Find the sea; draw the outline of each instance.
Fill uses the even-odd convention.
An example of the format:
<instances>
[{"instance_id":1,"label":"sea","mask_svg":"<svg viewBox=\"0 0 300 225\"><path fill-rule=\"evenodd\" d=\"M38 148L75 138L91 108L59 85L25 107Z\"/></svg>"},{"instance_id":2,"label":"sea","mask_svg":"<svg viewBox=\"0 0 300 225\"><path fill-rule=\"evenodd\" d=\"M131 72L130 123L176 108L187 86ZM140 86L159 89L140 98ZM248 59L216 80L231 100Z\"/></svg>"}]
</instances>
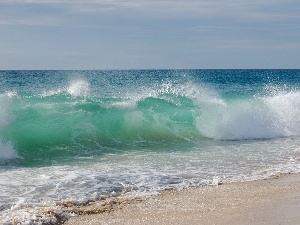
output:
<instances>
[{"instance_id":1,"label":"sea","mask_svg":"<svg viewBox=\"0 0 300 225\"><path fill-rule=\"evenodd\" d=\"M283 173L300 173L300 70L225 70L90 70L68 71L55 70L39 71L0 71L0 224L58 224L57 217L41 213L50 208L67 217L77 215L69 215L60 208L61 202L68 201L78 205L108 197L122 196L131 198L148 196L156 194L163 190L180 189L198 186L263 179Z\"/></svg>"}]
</instances>

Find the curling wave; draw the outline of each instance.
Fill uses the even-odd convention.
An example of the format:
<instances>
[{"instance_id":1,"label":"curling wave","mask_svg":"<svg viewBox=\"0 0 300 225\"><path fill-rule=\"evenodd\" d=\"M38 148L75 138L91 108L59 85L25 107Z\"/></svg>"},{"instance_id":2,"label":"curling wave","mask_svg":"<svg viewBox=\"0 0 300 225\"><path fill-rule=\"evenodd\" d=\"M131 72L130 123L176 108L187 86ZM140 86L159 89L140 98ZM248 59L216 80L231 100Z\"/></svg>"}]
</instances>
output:
<instances>
[{"instance_id":1,"label":"curling wave","mask_svg":"<svg viewBox=\"0 0 300 225\"><path fill-rule=\"evenodd\" d=\"M124 97L110 97L88 96L89 84L84 81L79 81L71 84L67 91L61 91L45 95L10 95L2 96L2 102L9 102L0 114L2 126L0 132L2 141L0 148L2 152L1 157L8 158L17 156L14 147L22 157L54 157L97 154L106 151L128 148L153 147L157 148L161 146L181 142L200 142L207 139L226 140L257 139L273 138L300 134L300 120L298 116L300 112L300 92L279 92L272 95L259 97L252 95L220 95L211 89L190 83L180 85L163 84L156 90L152 90L142 95L131 93Z\"/></svg>"}]
</instances>

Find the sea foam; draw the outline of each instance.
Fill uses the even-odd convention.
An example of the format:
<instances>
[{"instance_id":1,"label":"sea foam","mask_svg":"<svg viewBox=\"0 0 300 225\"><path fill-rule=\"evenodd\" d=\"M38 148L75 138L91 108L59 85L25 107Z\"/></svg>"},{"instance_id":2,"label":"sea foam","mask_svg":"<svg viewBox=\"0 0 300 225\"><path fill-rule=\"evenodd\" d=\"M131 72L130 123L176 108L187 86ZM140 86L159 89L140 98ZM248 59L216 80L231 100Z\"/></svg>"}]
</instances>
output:
<instances>
[{"instance_id":1,"label":"sea foam","mask_svg":"<svg viewBox=\"0 0 300 225\"><path fill-rule=\"evenodd\" d=\"M5 160L19 158L19 157L15 150L14 149L12 144L11 143L11 142L6 143L2 143L0 140L0 160Z\"/></svg>"},{"instance_id":2,"label":"sea foam","mask_svg":"<svg viewBox=\"0 0 300 225\"><path fill-rule=\"evenodd\" d=\"M11 124L12 116L7 112L11 106L10 103L12 99L15 95L16 94L12 92L8 92L4 94L1 94L0 97L0 106L1 104L0 113L0 131L5 127L9 126L10 122ZM10 142L5 142L1 141L1 136L0 138L0 160L5 160L17 158L19 157L15 150L14 151L13 144Z\"/></svg>"},{"instance_id":3,"label":"sea foam","mask_svg":"<svg viewBox=\"0 0 300 225\"><path fill-rule=\"evenodd\" d=\"M0 224L57 224L54 214L42 214L42 212L54 212L60 217L65 215L59 204L68 201L78 205L97 200L102 196L143 196L156 193L160 190L240 181L262 179L278 173L299 172L300 151L299 124L299 71L271 71L274 75L272 79L280 85L285 84L293 86L282 91L264 92L270 71L226 71L78 71L74 78L74 71L9 71L0 78L2 91L0 97L0 155L8 159L8 163L0 164ZM6 93L7 90L16 90L18 96ZM18 160L9 160L17 156L16 151L22 158ZM189 74L182 78L181 73Z\"/></svg>"},{"instance_id":4,"label":"sea foam","mask_svg":"<svg viewBox=\"0 0 300 225\"><path fill-rule=\"evenodd\" d=\"M264 96L232 101L224 101L224 98L218 102L207 102L205 107L203 109L203 114L196 119L196 125L200 133L207 137L222 140L262 139L267 138L286 137L300 134L300 121L298 116L300 113L300 92L291 92L289 93L279 93L274 96ZM222 101L222 105L218 103Z\"/></svg>"},{"instance_id":5,"label":"sea foam","mask_svg":"<svg viewBox=\"0 0 300 225\"><path fill-rule=\"evenodd\" d=\"M75 79L77 80L72 80L69 85L67 89L68 93L75 96L87 96L89 92L90 88L90 84L86 80L82 79Z\"/></svg>"}]
</instances>

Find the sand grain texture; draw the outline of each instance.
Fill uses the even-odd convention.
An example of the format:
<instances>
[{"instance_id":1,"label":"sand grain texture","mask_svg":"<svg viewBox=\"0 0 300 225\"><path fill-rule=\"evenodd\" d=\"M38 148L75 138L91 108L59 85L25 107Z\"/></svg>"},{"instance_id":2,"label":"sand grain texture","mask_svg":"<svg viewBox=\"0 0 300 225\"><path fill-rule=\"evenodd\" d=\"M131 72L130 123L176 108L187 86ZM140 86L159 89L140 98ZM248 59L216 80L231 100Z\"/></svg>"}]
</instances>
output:
<instances>
[{"instance_id":1,"label":"sand grain texture","mask_svg":"<svg viewBox=\"0 0 300 225\"><path fill-rule=\"evenodd\" d=\"M215 186L208 186L179 191L167 191L158 196L151 197L143 201L118 207L110 212L98 214L73 217L65 224L69 225L85 225L108 224L126 224L130 225L141 224L147 224L151 225L160 224L203 224L234 225L245 224L256 225L265 224L300 225L300 174L286 175L277 178L251 182L226 184Z\"/></svg>"}]
</instances>

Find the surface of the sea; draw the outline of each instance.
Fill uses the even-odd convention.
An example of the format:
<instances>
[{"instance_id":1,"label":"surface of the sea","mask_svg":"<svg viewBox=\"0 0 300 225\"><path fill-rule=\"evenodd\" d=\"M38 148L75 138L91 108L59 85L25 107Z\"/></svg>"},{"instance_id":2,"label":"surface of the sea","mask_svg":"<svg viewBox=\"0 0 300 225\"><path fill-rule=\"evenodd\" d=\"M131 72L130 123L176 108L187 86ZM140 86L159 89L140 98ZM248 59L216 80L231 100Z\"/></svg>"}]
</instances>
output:
<instances>
[{"instance_id":1,"label":"surface of the sea","mask_svg":"<svg viewBox=\"0 0 300 225\"><path fill-rule=\"evenodd\" d=\"M102 195L111 196L125 195L133 197L154 194L159 190L265 178L279 173L300 172L300 70L126 70L122 71L0 71L0 224L41 224L51 221L55 224L55 219L40 214L42 209L53 206L59 212L58 202L71 201L78 204L97 199Z\"/></svg>"}]
</instances>

